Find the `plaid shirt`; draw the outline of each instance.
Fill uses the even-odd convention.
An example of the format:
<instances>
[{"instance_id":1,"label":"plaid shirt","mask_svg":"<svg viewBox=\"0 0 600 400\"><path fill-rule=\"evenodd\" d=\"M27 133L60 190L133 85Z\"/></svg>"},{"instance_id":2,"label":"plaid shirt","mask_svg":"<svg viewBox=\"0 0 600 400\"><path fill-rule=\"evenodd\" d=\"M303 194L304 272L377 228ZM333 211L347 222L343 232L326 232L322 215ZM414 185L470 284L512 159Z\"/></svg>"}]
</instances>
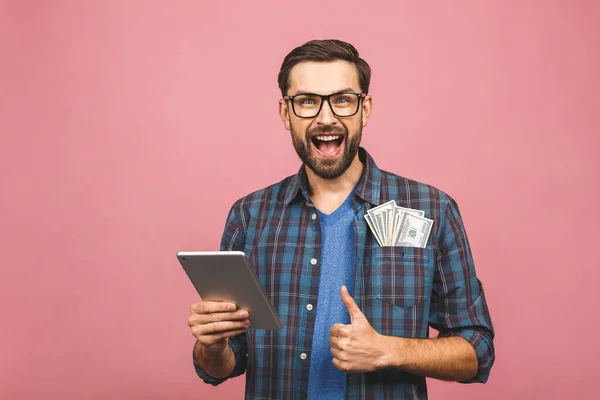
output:
<instances>
[{"instance_id":1,"label":"plaid shirt","mask_svg":"<svg viewBox=\"0 0 600 400\"><path fill-rule=\"evenodd\" d=\"M409 338L427 338L430 326L439 331L439 337L459 336L467 340L475 349L479 365L477 377L469 382L486 382L494 360L493 329L481 284L476 276L472 256L457 205L453 199L438 189L379 169L366 151L362 148L358 151L365 168L352 198L355 214L353 226L356 237L356 259L353 297L375 330L381 334ZM237 201L229 213L220 250L240 250L246 253L283 323L283 328L277 331L251 330L229 340L236 359L236 367L231 377L246 373L246 399L306 399L312 339L315 321L322 246L318 214L309 196L306 175L302 166L297 174ZM367 210L392 199L400 206L423 210L434 223L426 248L394 247L380 247L367 225L364 216ZM347 374L347 399L427 399L426 378L390 368L369 373ZM197 373L205 382L216 385L226 380L210 378L194 361Z\"/></svg>"}]
</instances>

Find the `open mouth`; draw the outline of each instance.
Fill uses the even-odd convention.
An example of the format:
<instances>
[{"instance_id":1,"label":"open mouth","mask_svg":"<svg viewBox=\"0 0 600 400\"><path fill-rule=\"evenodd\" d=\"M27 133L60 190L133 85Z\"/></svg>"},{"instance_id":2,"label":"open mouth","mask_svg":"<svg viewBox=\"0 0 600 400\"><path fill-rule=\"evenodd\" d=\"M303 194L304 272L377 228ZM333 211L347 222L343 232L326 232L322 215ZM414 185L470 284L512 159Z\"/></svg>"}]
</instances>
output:
<instances>
[{"instance_id":1,"label":"open mouth","mask_svg":"<svg viewBox=\"0 0 600 400\"><path fill-rule=\"evenodd\" d=\"M344 135L328 134L326 135L322 135L312 136L311 140L316 149L321 155L328 156L335 156L340 152L344 139Z\"/></svg>"}]
</instances>

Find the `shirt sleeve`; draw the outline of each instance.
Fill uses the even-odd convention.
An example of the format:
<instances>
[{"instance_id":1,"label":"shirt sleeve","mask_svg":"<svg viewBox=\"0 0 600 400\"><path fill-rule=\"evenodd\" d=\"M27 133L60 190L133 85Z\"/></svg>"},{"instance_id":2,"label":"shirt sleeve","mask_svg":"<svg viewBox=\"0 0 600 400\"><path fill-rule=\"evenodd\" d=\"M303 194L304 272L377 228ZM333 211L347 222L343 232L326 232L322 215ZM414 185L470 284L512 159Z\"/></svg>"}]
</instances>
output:
<instances>
[{"instance_id":1,"label":"shirt sleeve","mask_svg":"<svg viewBox=\"0 0 600 400\"><path fill-rule=\"evenodd\" d=\"M447 201L441 217L438 232L438 238L436 270L434 275L429 323L435 329L439 331L439 337L461 337L471 344L475 350L478 361L478 371L475 377L462 383L480 382L485 383L489 376L495 357L493 341L494 332L482 285L476 275L472 256L465 230L456 202L448 196Z\"/></svg>"},{"instance_id":2,"label":"shirt sleeve","mask_svg":"<svg viewBox=\"0 0 600 400\"><path fill-rule=\"evenodd\" d=\"M242 207L239 202L232 207L228 216L221 242L220 251L243 251L245 246L247 216L241 212ZM209 376L200 366L193 350L193 363L197 374L204 382L214 386L218 385L231 378L241 375L246 371L247 359L247 337L245 333L229 338L229 344L235 356L235 367L231 375L227 377L218 379Z\"/></svg>"}]
</instances>

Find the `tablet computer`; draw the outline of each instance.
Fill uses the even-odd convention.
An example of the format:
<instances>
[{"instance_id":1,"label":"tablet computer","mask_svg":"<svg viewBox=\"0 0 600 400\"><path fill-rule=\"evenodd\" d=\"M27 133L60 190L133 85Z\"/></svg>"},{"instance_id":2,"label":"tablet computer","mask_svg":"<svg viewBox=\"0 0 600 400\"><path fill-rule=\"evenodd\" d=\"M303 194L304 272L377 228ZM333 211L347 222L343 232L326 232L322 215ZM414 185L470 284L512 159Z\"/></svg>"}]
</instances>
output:
<instances>
[{"instance_id":1,"label":"tablet computer","mask_svg":"<svg viewBox=\"0 0 600 400\"><path fill-rule=\"evenodd\" d=\"M177 258L200 296L204 300L229 301L235 303L239 309L247 310L250 315L250 329L279 329L283 326L278 315L261 285L244 252L238 251L215 251L213 252L177 252Z\"/></svg>"}]
</instances>

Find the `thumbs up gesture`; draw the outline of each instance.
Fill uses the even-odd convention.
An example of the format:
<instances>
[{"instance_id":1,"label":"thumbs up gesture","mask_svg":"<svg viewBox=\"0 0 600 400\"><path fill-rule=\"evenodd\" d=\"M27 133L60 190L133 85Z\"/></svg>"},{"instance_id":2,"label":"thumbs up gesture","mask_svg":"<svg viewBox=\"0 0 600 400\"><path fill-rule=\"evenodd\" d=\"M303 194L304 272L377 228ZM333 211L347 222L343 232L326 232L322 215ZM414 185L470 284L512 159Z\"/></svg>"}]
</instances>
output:
<instances>
[{"instance_id":1,"label":"thumbs up gesture","mask_svg":"<svg viewBox=\"0 0 600 400\"><path fill-rule=\"evenodd\" d=\"M335 324L331 327L329 341L333 358L333 364L340 370L346 372L370 372L387 366L389 349L386 349L386 337L376 332L372 327L349 293L346 287L343 285L340 291L342 299L349 313L351 321L350 325L339 324Z\"/></svg>"}]
</instances>

